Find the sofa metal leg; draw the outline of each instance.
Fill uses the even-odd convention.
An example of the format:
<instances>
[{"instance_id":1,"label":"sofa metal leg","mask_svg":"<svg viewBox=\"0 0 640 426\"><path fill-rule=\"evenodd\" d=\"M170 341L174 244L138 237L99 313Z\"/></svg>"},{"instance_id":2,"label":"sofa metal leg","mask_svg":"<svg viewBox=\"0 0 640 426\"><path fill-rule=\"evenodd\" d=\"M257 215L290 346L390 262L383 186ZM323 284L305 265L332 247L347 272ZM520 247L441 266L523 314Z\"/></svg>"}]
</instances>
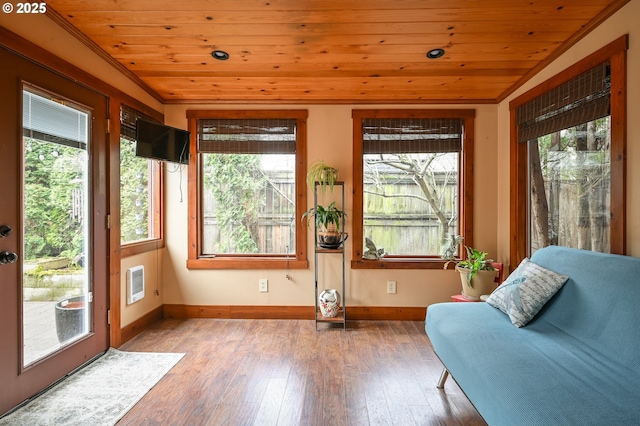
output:
<instances>
[{"instance_id":1,"label":"sofa metal leg","mask_svg":"<svg viewBox=\"0 0 640 426\"><path fill-rule=\"evenodd\" d=\"M440 389L443 389L446 381L449 375L448 369L444 368L439 379L437 384L436 387Z\"/></svg>"}]
</instances>

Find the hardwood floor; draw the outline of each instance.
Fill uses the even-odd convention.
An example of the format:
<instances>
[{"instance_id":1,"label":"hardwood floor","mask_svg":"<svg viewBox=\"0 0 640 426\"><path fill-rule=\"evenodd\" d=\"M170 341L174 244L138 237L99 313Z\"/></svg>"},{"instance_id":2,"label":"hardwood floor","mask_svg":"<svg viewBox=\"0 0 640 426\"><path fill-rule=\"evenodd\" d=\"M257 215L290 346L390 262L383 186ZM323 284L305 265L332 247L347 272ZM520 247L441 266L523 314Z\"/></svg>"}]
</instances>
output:
<instances>
[{"instance_id":1,"label":"hardwood floor","mask_svg":"<svg viewBox=\"0 0 640 426\"><path fill-rule=\"evenodd\" d=\"M161 322L123 345L120 349L128 351L183 352L187 355L117 424L122 425L437 425L482 425L486 424L452 379L448 380L444 392L435 386L443 366L433 352L422 321L349 321L347 331L322 325L317 333L313 321L297 320L271 320L169 319Z\"/></svg>"}]
</instances>

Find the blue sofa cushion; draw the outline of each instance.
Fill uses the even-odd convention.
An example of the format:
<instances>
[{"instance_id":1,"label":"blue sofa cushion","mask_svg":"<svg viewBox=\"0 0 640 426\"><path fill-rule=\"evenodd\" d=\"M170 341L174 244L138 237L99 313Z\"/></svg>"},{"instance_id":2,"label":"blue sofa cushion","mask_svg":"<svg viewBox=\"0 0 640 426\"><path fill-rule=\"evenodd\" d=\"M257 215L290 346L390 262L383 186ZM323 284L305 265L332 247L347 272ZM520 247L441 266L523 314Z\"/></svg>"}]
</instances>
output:
<instances>
[{"instance_id":1,"label":"blue sofa cushion","mask_svg":"<svg viewBox=\"0 0 640 426\"><path fill-rule=\"evenodd\" d=\"M567 281L568 276L559 274L534 263L526 257L515 271L511 273L506 281L495 290L487 299L487 303L508 315L512 323L517 327L523 327L537 314L544 305L562 286Z\"/></svg>"}]
</instances>

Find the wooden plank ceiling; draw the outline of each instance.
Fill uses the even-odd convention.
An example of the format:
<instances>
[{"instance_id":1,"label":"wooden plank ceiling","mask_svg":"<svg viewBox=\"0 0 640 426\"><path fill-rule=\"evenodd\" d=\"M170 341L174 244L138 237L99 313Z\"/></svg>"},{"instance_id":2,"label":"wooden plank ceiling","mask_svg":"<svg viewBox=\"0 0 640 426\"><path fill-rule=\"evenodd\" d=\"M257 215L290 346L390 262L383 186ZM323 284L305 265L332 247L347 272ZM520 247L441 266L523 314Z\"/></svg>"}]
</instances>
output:
<instances>
[{"instance_id":1,"label":"wooden plank ceiling","mask_svg":"<svg viewBox=\"0 0 640 426\"><path fill-rule=\"evenodd\" d=\"M137 80L158 98L167 103L195 102L354 103L493 103L501 100L544 65L564 51L600 22L624 5L627 0L256 0L48 0L49 15ZM444 57L429 60L425 53L434 48L445 49ZM215 49L229 53L229 60L215 60L211 54Z\"/></svg>"}]
</instances>

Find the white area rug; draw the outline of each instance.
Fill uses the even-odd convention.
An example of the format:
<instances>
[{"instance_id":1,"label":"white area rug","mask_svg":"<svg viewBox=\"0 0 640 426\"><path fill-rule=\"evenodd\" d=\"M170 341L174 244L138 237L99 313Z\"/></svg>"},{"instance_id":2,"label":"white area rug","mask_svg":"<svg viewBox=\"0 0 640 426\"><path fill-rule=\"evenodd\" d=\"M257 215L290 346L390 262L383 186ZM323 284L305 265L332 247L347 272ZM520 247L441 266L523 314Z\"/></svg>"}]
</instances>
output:
<instances>
[{"instance_id":1,"label":"white area rug","mask_svg":"<svg viewBox=\"0 0 640 426\"><path fill-rule=\"evenodd\" d=\"M9 425L114 425L174 366L175 366L185 354L162 353L125 352L110 348L105 354L93 362L70 376L38 397L12 413L0 419L0 426Z\"/></svg>"}]
</instances>

